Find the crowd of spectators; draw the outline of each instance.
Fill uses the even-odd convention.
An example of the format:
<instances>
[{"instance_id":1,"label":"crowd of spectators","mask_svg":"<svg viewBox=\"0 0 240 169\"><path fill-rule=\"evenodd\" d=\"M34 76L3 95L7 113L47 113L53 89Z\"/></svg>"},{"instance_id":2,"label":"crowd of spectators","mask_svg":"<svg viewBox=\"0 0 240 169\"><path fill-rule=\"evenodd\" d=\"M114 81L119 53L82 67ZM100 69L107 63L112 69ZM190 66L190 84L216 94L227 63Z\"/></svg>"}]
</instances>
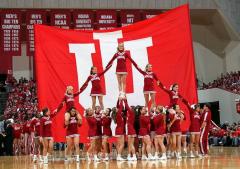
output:
<instances>
[{"instance_id":1,"label":"crowd of spectators","mask_svg":"<svg viewBox=\"0 0 240 169\"><path fill-rule=\"evenodd\" d=\"M212 82L210 82L207 84L203 84L201 89L220 88L230 91L235 93L240 94L240 71L236 71L234 72L227 73L224 75L225 74L221 74L221 77L218 78Z\"/></svg>"},{"instance_id":2,"label":"crowd of spectators","mask_svg":"<svg viewBox=\"0 0 240 169\"><path fill-rule=\"evenodd\" d=\"M220 130L219 128L213 128L210 133L209 137L209 141L210 145L217 146L240 146L240 120L238 123L234 123L231 125L227 122L226 122L220 126Z\"/></svg>"}]
</instances>

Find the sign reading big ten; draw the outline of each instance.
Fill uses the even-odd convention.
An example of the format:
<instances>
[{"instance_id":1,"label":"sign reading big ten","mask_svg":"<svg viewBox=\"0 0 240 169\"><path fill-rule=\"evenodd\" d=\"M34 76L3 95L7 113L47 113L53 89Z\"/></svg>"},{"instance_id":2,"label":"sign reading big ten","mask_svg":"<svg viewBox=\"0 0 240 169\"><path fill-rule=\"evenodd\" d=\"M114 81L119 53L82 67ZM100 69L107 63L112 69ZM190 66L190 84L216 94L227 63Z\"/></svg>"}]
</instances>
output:
<instances>
[{"instance_id":1,"label":"sign reading big ten","mask_svg":"<svg viewBox=\"0 0 240 169\"><path fill-rule=\"evenodd\" d=\"M34 54L35 49L34 42L34 29L33 29L35 24L46 24L46 11L40 10L28 10L26 13L26 22L27 30L26 28L27 38L27 56L33 56Z\"/></svg>"},{"instance_id":2,"label":"sign reading big ten","mask_svg":"<svg viewBox=\"0 0 240 169\"><path fill-rule=\"evenodd\" d=\"M21 46L20 42L21 32L21 14L19 11L15 10L3 10L1 13L1 39L2 51L4 55L17 56L21 55Z\"/></svg>"}]
</instances>

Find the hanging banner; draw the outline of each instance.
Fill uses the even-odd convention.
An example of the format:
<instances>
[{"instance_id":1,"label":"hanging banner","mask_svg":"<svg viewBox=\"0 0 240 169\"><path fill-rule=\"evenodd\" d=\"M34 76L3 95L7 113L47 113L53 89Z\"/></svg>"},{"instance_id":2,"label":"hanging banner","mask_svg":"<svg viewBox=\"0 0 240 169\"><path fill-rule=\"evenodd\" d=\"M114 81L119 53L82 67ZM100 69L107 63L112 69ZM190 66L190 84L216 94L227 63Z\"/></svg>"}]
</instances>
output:
<instances>
[{"instance_id":1,"label":"hanging banner","mask_svg":"<svg viewBox=\"0 0 240 169\"><path fill-rule=\"evenodd\" d=\"M50 22L52 26L53 26L66 29L70 29L71 27L71 12L68 10L53 10L53 12L52 10L50 14L51 16L51 22Z\"/></svg>"},{"instance_id":2,"label":"hanging banner","mask_svg":"<svg viewBox=\"0 0 240 169\"><path fill-rule=\"evenodd\" d=\"M117 18L116 11L114 10L97 10L96 13L96 19L97 29L100 30L108 30L113 29L117 27Z\"/></svg>"},{"instance_id":3,"label":"hanging banner","mask_svg":"<svg viewBox=\"0 0 240 169\"><path fill-rule=\"evenodd\" d=\"M148 19L149 19L162 13L161 12L160 10L145 10L142 12L142 16L143 20Z\"/></svg>"},{"instance_id":4,"label":"hanging banner","mask_svg":"<svg viewBox=\"0 0 240 169\"><path fill-rule=\"evenodd\" d=\"M123 42L125 48L132 58L143 71L147 63L152 64L153 70L162 83L168 88L174 83L178 83L180 94L192 104L197 102L197 93L195 71L188 5L184 5L156 17L133 24L133 25L111 30L95 31L66 30L42 25L35 25L36 65L37 82L38 90L39 108L48 107L52 110L56 109L64 96L67 86L71 84L74 88L74 92L78 91L88 77L92 65L96 66L99 73L103 71L108 63L116 52L118 42ZM143 85L144 77L127 60L127 98L130 105L144 105ZM116 74L116 60L113 65L101 78L101 84L104 91L104 107L115 107L119 95ZM77 97L75 97L75 105L81 114L88 108L92 106L92 101L90 96L91 86L90 81L88 87ZM63 127L65 109L58 113L53 122L53 130L55 141L60 142L65 140L65 130ZM169 95L156 86L156 103L162 105L169 105ZM81 141L87 141L87 136L88 126L84 117L83 124L79 132ZM186 119L183 123L182 128L185 132L189 125L189 114L186 107L180 102L178 102L185 113ZM107 15L106 18L112 18Z\"/></svg>"},{"instance_id":5,"label":"hanging banner","mask_svg":"<svg viewBox=\"0 0 240 169\"><path fill-rule=\"evenodd\" d=\"M121 25L122 27L125 26L135 23L141 20L141 18L140 11L138 10L121 10L120 13L121 21Z\"/></svg>"},{"instance_id":6,"label":"hanging banner","mask_svg":"<svg viewBox=\"0 0 240 169\"><path fill-rule=\"evenodd\" d=\"M33 56L34 54L35 49L34 44L34 24L45 24L47 23L46 16L46 11L40 10L28 10L26 13L26 28L27 42L26 40L27 48L27 56Z\"/></svg>"},{"instance_id":7,"label":"hanging banner","mask_svg":"<svg viewBox=\"0 0 240 169\"><path fill-rule=\"evenodd\" d=\"M17 10L4 10L0 12L1 16L1 50L3 55L6 56L20 56L21 54L21 12Z\"/></svg>"},{"instance_id":8,"label":"hanging banner","mask_svg":"<svg viewBox=\"0 0 240 169\"><path fill-rule=\"evenodd\" d=\"M74 10L73 13L73 19L74 29L85 30L93 30L94 26L93 28L94 20L94 12L91 10Z\"/></svg>"}]
</instances>

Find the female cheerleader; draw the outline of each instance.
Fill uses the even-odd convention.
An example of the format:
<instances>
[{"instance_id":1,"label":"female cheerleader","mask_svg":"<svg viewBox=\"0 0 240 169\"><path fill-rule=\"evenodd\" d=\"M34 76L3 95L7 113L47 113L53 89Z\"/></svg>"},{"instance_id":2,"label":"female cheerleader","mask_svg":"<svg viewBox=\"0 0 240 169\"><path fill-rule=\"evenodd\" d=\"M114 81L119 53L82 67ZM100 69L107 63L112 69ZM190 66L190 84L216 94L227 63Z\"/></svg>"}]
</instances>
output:
<instances>
[{"instance_id":1,"label":"female cheerleader","mask_svg":"<svg viewBox=\"0 0 240 169\"><path fill-rule=\"evenodd\" d=\"M27 115L25 118L25 122L23 126L24 141L25 153L26 155L30 153L31 145L31 131L30 133L31 122L30 117Z\"/></svg>"},{"instance_id":2,"label":"female cheerleader","mask_svg":"<svg viewBox=\"0 0 240 169\"><path fill-rule=\"evenodd\" d=\"M124 45L123 43L119 43L117 49L117 53L114 54L114 55L107 65L106 68L109 68L112 64L115 59L117 59L116 76L117 76L119 92L120 92L120 95L126 93L126 80L127 72L126 59L128 59L132 62L133 62L132 58L130 56L124 49Z\"/></svg>"},{"instance_id":3,"label":"female cheerleader","mask_svg":"<svg viewBox=\"0 0 240 169\"><path fill-rule=\"evenodd\" d=\"M127 99L124 99L124 103L126 108L127 114L127 132L126 132L128 136L128 155L127 160L130 161L137 161L136 153L134 145L135 138L136 136L136 132L134 126L135 119L135 115L131 108L130 108L128 104ZM131 156L132 154L132 158Z\"/></svg>"},{"instance_id":4,"label":"female cheerleader","mask_svg":"<svg viewBox=\"0 0 240 169\"><path fill-rule=\"evenodd\" d=\"M181 122L182 122L184 118L184 114L181 110L179 106L180 105L173 105L173 109L169 109L170 112L169 113L170 122L169 126L171 134L171 142L172 156L174 156L174 152L176 153L176 157L177 159L181 159L182 158L181 155Z\"/></svg>"},{"instance_id":5,"label":"female cheerleader","mask_svg":"<svg viewBox=\"0 0 240 169\"><path fill-rule=\"evenodd\" d=\"M79 156L79 140L78 127L81 126L82 122L82 118L80 114L77 111L75 107L73 107L69 109L68 112L65 113L65 121L66 133L66 137L67 147L65 151L65 162L68 162L69 157L73 148L73 146L74 146L76 153L75 152L76 158L76 162L78 162L80 161Z\"/></svg>"},{"instance_id":6,"label":"female cheerleader","mask_svg":"<svg viewBox=\"0 0 240 169\"><path fill-rule=\"evenodd\" d=\"M72 107L74 107L74 98L78 96L84 89L84 88L83 86L81 90L76 93L73 93L73 87L71 86L67 86L65 95L64 96L61 103L59 105L57 109L53 111L55 112L59 112L62 108L64 105L65 103L66 105L66 112Z\"/></svg>"},{"instance_id":7,"label":"female cheerleader","mask_svg":"<svg viewBox=\"0 0 240 169\"><path fill-rule=\"evenodd\" d=\"M123 161L126 159L123 159L121 155L124 147L124 143L125 127L124 115L123 108L123 102L122 98L119 97L117 104L117 108L116 121L116 126L115 135L117 138L117 159L115 160L119 161Z\"/></svg>"},{"instance_id":8,"label":"female cheerleader","mask_svg":"<svg viewBox=\"0 0 240 169\"><path fill-rule=\"evenodd\" d=\"M102 88L100 82L101 81L100 77L106 73L109 69L112 66L107 67L103 72L99 73L98 72L97 67L93 66L92 68L91 66L90 74L89 76L83 85L80 90L83 91L87 86L90 80L92 83L92 87L90 95L92 98L92 109L95 109L96 103L96 99L98 98L100 106L102 110L104 109L103 102L103 93Z\"/></svg>"},{"instance_id":9,"label":"female cheerleader","mask_svg":"<svg viewBox=\"0 0 240 169\"><path fill-rule=\"evenodd\" d=\"M183 101L188 108L190 113L190 125L189 129L190 135L190 156L191 158L198 157L199 155L199 146L200 134L201 122L201 118L200 105L198 104L194 105L194 108L191 108L190 104L184 99ZM195 154L194 156L194 152L195 150Z\"/></svg>"},{"instance_id":10,"label":"female cheerleader","mask_svg":"<svg viewBox=\"0 0 240 169\"><path fill-rule=\"evenodd\" d=\"M33 158L33 162L36 162L37 160L37 155L39 155L39 160L42 161L43 161L41 155L42 155L43 147L42 143L40 143L40 124L41 114L40 113L36 114L36 115L35 119L34 117L31 123L31 125L33 129L34 134L33 139L34 144L32 145L34 145L33 150L34 155Z\"/></svg>"},{"instance_id":11,"label":"female cheerleader","mask_svg":"<svg viewBox=\"0 0 240 169\"><path fill-rule=\"evenodd\" d=\"M107 147L108 141L108 137L109 139L112 135L111 124L112 119L110 115L111 111L111 110L112 109L108 108L104 111L103 111L101 119L101 123L103 132L102 141L103 152L105 157L105 158L102 160L107 161L109 160L108 149L108 145Z\"/></svg>"},{"instance_id":12,"label":"female cheerleader","mask_svg":"<svg viewBox=\"0 0 240 169\"><path fill-rule=\"evenodd\" d=\"M150 130L150 116L148 115L147 108L145 107L141 107L140 110L141 114L139 118L140 123L139 138L142 138L142 160L155 160L151 153L151 147ZM148 157L146 157L146 152L148 155Z\"/></svg>"},{"instance_id":13,"label":"female cheerleader","mask_svg":"<svg viewBox=\"0 0 240 169\"><path fill-rule=\"evenodd\" d=\"M134 61L133 64L136 68L144 77L144 87L143 89L145 101L145 107L148 107L149 98L149 94L152 102L151 107L152 108L156 106L155 97L156 92L154 86L154 80L158 81L157 82L157 86L158 85L162 86L161 82L160 82L155 73L152 72L152 66L151 64L147 64L145 68L145 71L141 70L137 65Z\"/></svg>"},{"instance_id":14,"label":"female cheerleader","mask_svg":"<svg viewBox=\"0 0 240 169\"><path fill-rule=\"evenodd\" d=\"M155 127L155 137L154 142L156 151L155 152L155 158L158 159L163 160L167 160L166 151L166 149L164 143L164 139L166 132L166 128L165 130L166 124L165 119L166 121L166 119L164 111L164 107L159 105L158 105L156 109L155 114L153 118L153 122ZM160 146L162 154L161 158L159 158L159 146Z\"/></svg>"},{"instance_id":15,"label":"female cheerleader","mask_svg":"<svg viewBox=\"0 0 240 169\"><path fill-rule=\"evenodd\" d=\"M57 112L55 110L52 114L48 108L43 108L45 109L42 109L43 116L40 121L40 142L44 143L43 144L43 160L44 164L46 164L48 163L48 159L47 154L52 154L53 146L53 142L52 131L51 126L52 128L52 119L56 116Z\"/></svg>"},{"instance_id":16,"label":"female cheerleader","mask_svg":"<svg viewBox=\"0 0 240 169\"><path fill-rule=\"evenodd\" d=\"M22 125L21 125L19 120L16 120L16 122L13 126L13 137L14 135L13 146L14 154L16 155L21 153L21 141L22 129Z\"/></svg>"},{"instance_id":17,"label":"female cheerleader","mask_svg":"<svg viewBox=\"0 0 240 169\"><path fill-rule=\"evenodd\" d=\"M94 161L100 161L100 160L97 156L96 142L97 134L97 120L94 115L94 112L92 108L89 108L85 110L85 116L88 123L89 130L88 131L88 136L90 140L90 146L88 150L87 151L87 160L91 161L90 154L94 156Z\"/></svg>"}]
</instances>

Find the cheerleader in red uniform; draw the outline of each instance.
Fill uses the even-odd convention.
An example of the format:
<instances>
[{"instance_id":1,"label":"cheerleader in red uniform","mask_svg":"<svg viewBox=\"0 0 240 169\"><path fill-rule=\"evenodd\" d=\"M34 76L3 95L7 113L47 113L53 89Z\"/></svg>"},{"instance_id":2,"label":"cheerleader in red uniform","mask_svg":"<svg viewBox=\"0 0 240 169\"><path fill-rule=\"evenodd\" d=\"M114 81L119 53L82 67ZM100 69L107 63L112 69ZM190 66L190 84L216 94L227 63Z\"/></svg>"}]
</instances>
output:
<instances>
[{"instance_id":1,"label":"cheerleader in red uniform","mask_svg":"<svg viewBox=\"0 0 240 169\"><path fill-rule=\"evenodd\" d=\"M94 157L94 161L98 161L100 160L97 156L96 142L97 134L97 120L94 115L94 112L92 108L89 108L85 110L85 115L88 125L89 129L88 130L88 136L90 140L90 146L87 152L87 160L92 160L90 159L90 155L91 153Z\"/></svg>"},{"instance_id":2,"label":"cheerleader in red uniform","mask_svg":"<svg viewBox=\"0 0 240 169\"><path fill-rule=\"evenodd\" d=\"M14 135L13 146L14 154L16 155L21 153L21 145L22 129L22 125L21 125L19 120L16 120L16 122L13 126L13 137Z\"/></svg>"},{"instance_id":3,"label":"cheerleader in red uniform","mask_svg":"<svg viewBox=\"0 0 240 169\"><path fill-rule=\"evenodd\" d=\"M184 118L184 114L181 110L179 106L180 105L173 105L173 109L169 109L169 113L170 123L168 127L170 128L171 136L171 142L172 156L174 156L174 152L176 153L176 157L179 159L183 158L181 156L181 122L182 122Z\"/></svg>"},{"instance_id":4,"label":"cheerleader in red uniform","mask_svg":"<svg viewBox=\"0 0 240 169\"><path fill-rule=\"evenodd\" d=\"M140 114L139 121L140 123L139 138L142 138L142 160L154 160L154 158L151 153L151 146L150 131L150 116L148 115L147 108L145 107L141 107L140 110L141 116ZM148 155L148 157L146 157L146 152Z\"/></svg>"},{"instance_id":5,"label":"cheerleader in red uniform","mask_svg":"<svg viewBox=\"0 0 240 169\"><path fill-rule=\"evenodd\" d=\"M31 125L31 121L29 117L27 116L26 115L25 120L26 120L23 126L24 140L25 153L26 155L30 153L31 145L31 133L30 129Z\"/></svg>"},{"instance_id":6,"label":"cheerleader in red uniform","mask_svg":"<svg viewBox=\"0 0 240 169\"><path fill-rule=\"evenodd\" d=\"M149 97L150 96L152 103L151 108L155 107L156 106L155 97L156 92L154 86L154 80L158 81L157 82L157 85L161 85L161 83L154 72L152 72L152 66L151 64L147 64L145 68L145 71L141 70L134 61L133 64L136 68L144 77L144 87L143 89L145 101L145 107L148 107Z\"/></svg>"},{"instance_id":7,"label":"cheerleader in red uniform","mask_svg":"<svg viewBox=\"0 0 240 169\"><path fill-rule=\"evenodd\" d=\"M45 108L42 110L43 116L40 121L40 142L44 143L43 144L43 159L45 165L46 163L47 165L48 161L47 153L52 154L53 146L52 128L52 119L56 116L57 112L55 110L52 114L48 108Z\"/></svg>"},{"instance_id":8,"label":"cheerleader in red uniform","mask_svg":"<svg viewBox=\"0 0 240 169\"><path fill-rule=\"evenodd\" d=\"M39 160L43 162L42 157L43 146L41 142L40 144L40 123L41 115L39 112L34 119L33 117L31 124L31 128L33 128L34 136L33 135L34 146L33 151L34 155L33 158L33 162L36 162L37 160L37 155L39 155Z\"/></svg>"},{"instance_id":9,"label":"cheerleader in red uniform","mask_svg":"<svg viewBox=\"0 0 240 169\"><path fill-rule=\"evenodd\" d=\"M109 139L112 135L111 124L112 119L110 115L111 111L111 110L112 109L108 108L104 111L103 111L101 119L102 131L103 132L102 141L103 152L105 156L104 161L108 161L109 160L108 149L107 145L108 141L108 137Z\"/></svg>"},{"instance_id":10,"label":"cheerleader in red uniform","mask_svg":"<svg viewBox=\"0 0 240 169\"><path fill-rule=\"evenodd\" d=\"M120 92L120 95L126 93L126 80L127 72L126 59L128 59L132 62L133 62L132 58L130 56L124 49L124 45L123 43L119 43L117 49L117 53L114 54L114 55L107 65L106 68L109 68L112 64L115 59L117 59L116 76L117 76L119 92Z\"/></svg>"},{"instance_id":11,"label":"cheerleader in red uniform","mask_svg":"<svg viewBox=\"0 0 240 169\"><path fill-rule=\"evenodd\" d=\"M158 105L156 109L155 114L153 117L153 121L155 128L155 137L154 142L156 151L155 152L155 159L166 160L167 160L166 151L166 149L164 143L164 139L166 132L166 121L165 123L166 117L164 111L164 107L159 105ZM162 154L161 158L157 157L159 156L159 146L160 146Z\"/></svg>"},{"instance_id":12,"label":"cheerleader in red uniform","mask_svg":"<svg viewBox=\"0 0 240 169\"><path fill-rule=\"evenodd\" d=\"M80 114L77 112L76 108L73 107L69 109L68 112L65 113L65 124L64 122L66 129L66 139L67 147L65 151L65 162L67 162L70 154L71 154L71 150L73 149L74 146L76 153L75 152L76 158L76 162L78 162L80 161L79 156L79 140L78 127L81 126L82 122L82 118Z\"/></svg>"},{"instance_id":13,"label":"cheerleader in red uniform","mask_svg":"<svg viewBox=\"0 0 240 169\"><path fill-rule=\"evenodd\" d=\"M61 102L56 110L53 111L55 112L59 112L62 108L64 105L65 103L66 105L66 112L72 107L74 107L74 98L78 96L84 89L85 88L79 89L81 90L76 93L73 93L73 87L71 86L67 86L66 92L62 100L62 102Z\"/></svg>"},{"instance_id":14,"label":"cheerleader in red uniform","mask_svg":"<svg viewBox=\"0 0 240 169\"><path fill-rule=\"evenodd\" d=\"M124 159L123 159L121 155L124 147L124 143L125 127L124 115L123 108L123 102L122 98L119 98L117 103L117 107L116 122L116 126L115 135L117 138L117 159L115 160L120 161L126 160Z\"/></svg>"},{"instance_id":15,"label":"cheerleader in red uniform","mask_svg":"<svg viewBox=\"0 0 240 169\"><path fill-rule=\"evenodd\" d=\"M95 109L96 103L96 99L98 98L101 109L105 108L104 107L103 102L103 93L101 85L101 81L100 77L104 75L108 70L111 66L107 67L103 72L99 73L98 74L97 67L93 66L92 68L91 66L90 74L86 81L85 82L80 89L82 91L86 88L90 80L92 84L92 87L90 95L92 98L92 109Z\"/></svg>"},{"instance_id":16,"label":"cheerleader in red uniform","mask_svg":"<svg viewBox=\"0 0 240 169\"><path fill-rule=\"evenodd\" d=\"M133 111L129 106L127 100L128 99L124 99L125 106L127 113L127 122L126 120L127 126L127 131L126 133L128 137L128 155L127 160L130 161L137 161L136 153L134 145L135 138L136 136L136 132L134 127L135 119L135 115ZM131 156L132 154L132 158Z\"/></svg>"}]
</instances>

